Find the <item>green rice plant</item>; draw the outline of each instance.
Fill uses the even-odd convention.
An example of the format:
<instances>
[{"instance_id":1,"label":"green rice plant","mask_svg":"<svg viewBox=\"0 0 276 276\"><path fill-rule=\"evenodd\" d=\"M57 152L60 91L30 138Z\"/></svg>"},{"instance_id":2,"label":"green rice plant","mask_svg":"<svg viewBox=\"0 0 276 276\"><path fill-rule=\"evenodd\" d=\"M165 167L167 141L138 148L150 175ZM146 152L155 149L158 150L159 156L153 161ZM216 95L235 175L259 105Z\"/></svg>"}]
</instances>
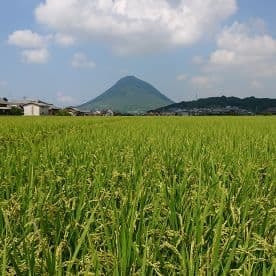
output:
<instances>
[{"instance_id":1,"label":"green rice plant","mask_svg":"<svg viewBox=\"0 0 276 276\"><path fill-rule=\"evenodd\" d=\"M276 117L120 117L108 118L86 117L82 118L62 117L27 118L3 117L0 121L0 267L1 275L275 275L276 269Z\"/></svg>"}]
</instances>

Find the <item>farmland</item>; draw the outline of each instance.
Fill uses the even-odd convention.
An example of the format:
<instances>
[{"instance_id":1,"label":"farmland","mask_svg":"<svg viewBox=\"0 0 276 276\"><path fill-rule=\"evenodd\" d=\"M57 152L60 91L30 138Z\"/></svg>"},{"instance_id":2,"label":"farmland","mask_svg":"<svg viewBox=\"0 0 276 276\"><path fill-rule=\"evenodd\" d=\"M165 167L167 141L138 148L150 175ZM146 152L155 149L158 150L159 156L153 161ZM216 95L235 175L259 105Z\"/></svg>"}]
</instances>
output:
<instances>
[{"instance_id":1,"label":"farmland","mask_svg":"<svg viewBox=\"0 0 276 276\"><path fill-rule=\"evenodd\" d=\"M0 275L199 275L275 275L276 263L276 117L173 117L55 118L7 118L0 118Z\"/></svg>"}]
</instances>

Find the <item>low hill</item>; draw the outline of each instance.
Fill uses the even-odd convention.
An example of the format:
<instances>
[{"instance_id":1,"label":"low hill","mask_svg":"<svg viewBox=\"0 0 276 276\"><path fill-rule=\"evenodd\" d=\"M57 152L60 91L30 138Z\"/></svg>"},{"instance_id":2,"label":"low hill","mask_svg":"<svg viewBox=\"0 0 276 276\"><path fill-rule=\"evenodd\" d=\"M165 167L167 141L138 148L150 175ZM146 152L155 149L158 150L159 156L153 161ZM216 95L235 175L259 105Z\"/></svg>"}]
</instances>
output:
<instances>
[{"instance_id":1,"label":"low hill","mask_svg":"<svg viewBox=\"0 0 276 276\"><path fill-rule=\"evenodd\" d=\"M196 108L224 108L229 106L233 107L237 107L254 113L262 113L272 108L276 108L276 99L250 97L242 99L237 97L227 97L224 96L220 97L213 97L195 100L196 101L184 101L179 103L175 103L170 105L153 110L150 111L155 112L162 113L169 112L173 112L179 110L190 110Z\"/></svg>"},{"instance_id":2,"label":"low hill","mask_svg":"<svg viewBox=\"0 0 276 276\"><path fill-rule=\"evenodd\" d=\"M78 107L80 110L93 111L99 110L100 111L110 109L116 112L127 113L141 113L145 112L149 110L158 108L172 104L173 102L150 84L137 78L133 76L128 76L121 79L113 86L105 92L93 100L83 104Z\"/></svg>"}]
</instances>

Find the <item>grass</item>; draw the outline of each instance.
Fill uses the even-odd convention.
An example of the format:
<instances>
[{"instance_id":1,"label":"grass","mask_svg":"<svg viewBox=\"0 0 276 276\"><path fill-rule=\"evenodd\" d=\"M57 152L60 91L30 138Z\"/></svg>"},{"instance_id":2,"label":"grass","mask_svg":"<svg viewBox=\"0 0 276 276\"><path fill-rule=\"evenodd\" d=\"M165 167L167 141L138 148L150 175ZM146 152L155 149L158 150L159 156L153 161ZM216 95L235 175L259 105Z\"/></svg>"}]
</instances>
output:
<instances>
[{"instance_id":1,"label":"grass","mask_svg":"<svg viewBox=\"0 0 276 276\"><path fill-rule=\"evenodd\" d=\"M275 275L276 264L276 117L196 117L109 118L0 118L0 270L3 275L269 275Z\"/></svg>"}]
</instances>

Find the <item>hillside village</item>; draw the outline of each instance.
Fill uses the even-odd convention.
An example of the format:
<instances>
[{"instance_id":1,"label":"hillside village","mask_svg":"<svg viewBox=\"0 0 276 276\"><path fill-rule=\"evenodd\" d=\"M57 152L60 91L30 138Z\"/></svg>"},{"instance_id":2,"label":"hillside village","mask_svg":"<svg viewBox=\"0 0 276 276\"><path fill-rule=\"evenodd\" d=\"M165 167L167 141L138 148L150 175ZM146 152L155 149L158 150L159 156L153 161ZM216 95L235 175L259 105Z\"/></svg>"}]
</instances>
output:
<instances>
[{"instance_id":1,"label":"hillside village","mask_svg":"<svg viewBox=\"0 0 276 276\"><path fill-rule=\"evenodd\" d=\"M150 115L188 115L193 116L232 115L276 115L276 99L262 98L249 97L245 98L231 97L222 96L220 97L213 97L197 99L197 100L179 102L171 105L152 110L147 113Z\"/></svg>"}]
</instances>

